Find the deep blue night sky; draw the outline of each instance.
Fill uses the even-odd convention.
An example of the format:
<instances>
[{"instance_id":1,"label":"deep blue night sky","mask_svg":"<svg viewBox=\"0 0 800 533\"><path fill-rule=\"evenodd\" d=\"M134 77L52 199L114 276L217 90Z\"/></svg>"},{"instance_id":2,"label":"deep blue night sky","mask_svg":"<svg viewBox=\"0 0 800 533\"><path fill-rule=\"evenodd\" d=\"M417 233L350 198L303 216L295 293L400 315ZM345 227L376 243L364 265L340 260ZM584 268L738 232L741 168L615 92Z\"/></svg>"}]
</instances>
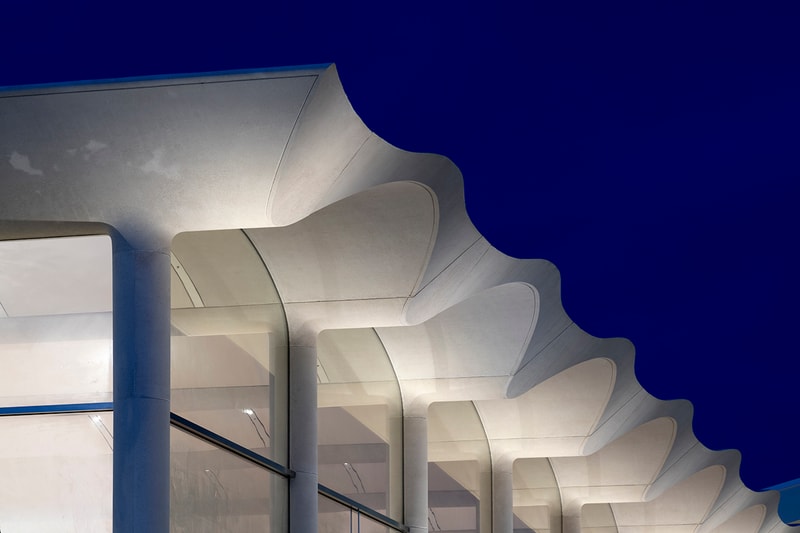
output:
<instances>
[{"instance_id":1,"label":"deep blue night sky","mask_svg":"<svg viewBox=\"0 0 800 533\"><path fill-rule=\"evenodd\" d=\"M207 9L190 3L185 9L131 2L126 11L111 11L109 2L41 2L5 7L0 36L0 85L12 85L335 62L353 106L371 129L400 148L449 156L464 173L467 208L478 229L499 249L513 256L551 259L561 271L564 308L591 335L628 337L637 346L636 374L646 390L663 399L688 398L695 406L694 433L710 449L737 448L743 452L741 476L753 490L799 478L797 387L800 285L796 263L800 208L800 5L789 2L591 3L493 3L466 9L463 3L379 2L275 5L226 2Z\"/></svg>"}]
</instances>

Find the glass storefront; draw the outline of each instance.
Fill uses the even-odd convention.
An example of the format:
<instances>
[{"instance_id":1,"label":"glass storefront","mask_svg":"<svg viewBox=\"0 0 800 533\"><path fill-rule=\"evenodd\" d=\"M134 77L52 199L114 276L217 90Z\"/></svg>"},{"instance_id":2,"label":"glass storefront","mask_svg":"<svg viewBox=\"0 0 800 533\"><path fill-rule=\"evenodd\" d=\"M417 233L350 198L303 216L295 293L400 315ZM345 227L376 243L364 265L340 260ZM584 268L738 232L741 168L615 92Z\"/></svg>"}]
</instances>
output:
<instances>
[{"instance_id":1,"label":"glass storefront","mask_svg":"<svg viewBox=\"0 0 800 533\"><path fill-rule=\"evenodd\" d=\"M175 238L171 252L172 276L171 350L170 527L173 532L217 532L286 531L288 524L288 355L287 324L279 295L259 255L243 231L184 233ZM53 531L111 533L114 454L112 306L112 249L108 235L0 242L0 436L0 530L6 533ZM399 385L386 352L373 328L322 332L318 345L319 465L319 531L402 532L402 405Z\"/></svg>"}]
</instances>

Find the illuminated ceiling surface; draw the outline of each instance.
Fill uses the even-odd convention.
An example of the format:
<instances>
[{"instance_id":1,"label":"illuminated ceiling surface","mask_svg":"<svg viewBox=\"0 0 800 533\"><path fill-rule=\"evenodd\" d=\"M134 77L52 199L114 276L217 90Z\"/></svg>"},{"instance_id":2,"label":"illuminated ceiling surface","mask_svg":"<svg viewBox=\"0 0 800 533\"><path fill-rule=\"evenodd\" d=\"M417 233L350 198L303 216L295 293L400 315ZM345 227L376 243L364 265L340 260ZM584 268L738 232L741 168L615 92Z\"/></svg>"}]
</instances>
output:
<instances>
[{"instance_id":1,"label":"illuminated ceiling surface","mask_svg":"<svg viewBox=\"0 0 800 533\"><path fill-rule=\"evenodd\" d=\"M466 214L460 172L445 156L404 152L379 139L357 118L332 68L71 87L8 93L0 104L4 116L18 126L0 131L0 152L11 156L0 168L3 189L0 204L4 219L19 221L100 222L113 226L134 248L167 250L177 233L244 229L239 238L218 243L247 262L247 247L254 246L262 265L225 288L246 294L268 268L286 311L291 346L313 346L323 331L339 350L360 354L365 337L357 332L374 331L385 348L400 387L405 415L438 412L430 421L429 461L449 461L476 440L488 445L494 474L513 473L513 505L519 519L535 531L567 531L578 520L584 532L657 532L710 531L771 532L789 529L777 516L778 492L750 492L739 479L739 453L706 449L692 434L692 406L686 401L659 401L641 388L633 373L634 346L625 339L599 339L582 332L561 307L559 270L546 260L515 260L495 250L476 230ZM89 302L94 315L72 305L80 299L54 280L69 278L67 272L106 284L107 262L91 259L76 266L60 263L54 276L43 248L3 272L1 299L5 321L36 318L35 299L14 293L12 280L28 275L43 297L55 298L63 313L88 324L108 319L109 302ZM192 267L173 279L173 307L197 308L204 305L192 295L194 282L214 276L198 261L183 257ZM321 357L320 387L346 370ZM352 379L368 381L371 362L366 358ZM182 328L204 328L204 322L184 313ZM58 376L41 376L40 386L53 389ZM478 435L467 419L476 413L480 423Z\"/></svg>"}]
</instances>

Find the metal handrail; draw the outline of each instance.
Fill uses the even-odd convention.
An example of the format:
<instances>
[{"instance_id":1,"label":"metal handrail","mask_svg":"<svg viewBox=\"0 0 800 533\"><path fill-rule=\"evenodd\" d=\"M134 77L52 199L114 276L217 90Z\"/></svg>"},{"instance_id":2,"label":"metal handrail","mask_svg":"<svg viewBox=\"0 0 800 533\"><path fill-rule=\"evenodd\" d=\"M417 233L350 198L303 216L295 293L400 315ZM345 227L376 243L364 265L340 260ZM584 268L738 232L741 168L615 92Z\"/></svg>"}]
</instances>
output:
<instances>
[{"instance_id":1,"label":"metal handrail","mask_svg":"<svg viewBox=\"0 0 800 533\"><path fill-rule=\"evenodd\" d=\"M293 471L280 464L250 450L226 438L180 416L170 411L170 421L172 425L209 443L225 449L241 458L263 467L273 472L288 478L292 478L296 475Z\"/></svg>"},{"instance_id":2,"label":"metal handrail","mask_svg":"<svg viewBox=\"0 0 800 533\"><path fill-rule=\"evenodd\" d=\"M391 528L405 533L409 533L409 528L405 525L356 501L321 484L318 484L318 493L366 516Z\"/></svg>"}]
</instances>

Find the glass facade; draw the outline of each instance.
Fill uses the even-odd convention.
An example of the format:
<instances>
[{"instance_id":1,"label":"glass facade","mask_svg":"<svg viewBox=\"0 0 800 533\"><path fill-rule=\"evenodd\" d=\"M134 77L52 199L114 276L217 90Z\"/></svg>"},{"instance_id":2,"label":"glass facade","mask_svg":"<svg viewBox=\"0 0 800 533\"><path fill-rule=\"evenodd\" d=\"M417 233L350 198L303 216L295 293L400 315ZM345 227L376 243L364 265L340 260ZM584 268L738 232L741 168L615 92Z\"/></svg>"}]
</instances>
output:
<instances>
[{"instance_id":1,"label":"glass facade","mask_svg":"<svg viewBox=\"0 0 800 533\"><path fill-rule=\"evenodd\" d=\"M320 493L318 500L318 508L319 516L318 533L392 533L394 529L372 518L367 514Z\"/></svg>"},{"instance_id":2,"label":"glass facade","mask_svg":"<svg viewBox=\"0 0 800 533\"><path fill-rule=\"evenodd\" d=\"M282 300L262 257L244 231L232 230L178 235L171 251L171 409L168 460L152 470L170 480L161 502L170 501L169 525L172 532L289 531L292 481L310 472L292 472L289 460L289 325ZM117 419L117 454L115 458L115 415L121 414L124 396L117 380L117 413L113 404L112 258L111 239L105 235L0 242L0 494L0 532L9 533L51 531L107 533L116 528L114 510L122 476L113 475L126 436L137 435ZM399 380L383 341L373 328L322 329L314 338L316 362L300 373L312 386L311 413L317 412L316 437L305 441L318 457L310 492L317 506L315 522L319 533L407 531L408 508L404 507L404 463L423 456L404 451L404 407ZM640 425L594 454L585 469L579 456L524 457L513 462L510 486L514 533L560 531L579 520L597 527L613 527L623 509L636 520L644 504L583 504L579 513L562 516L563 488L580 488L585 470L610 487L634 486L643 492L660 467L675 438L675 420L664 417ZM472 401L434 401L414 423L424 420L426 436L412 443L427 442L427 463L419 458L419 486L413 476L405 481L428 495L420 509L429 531L491 532L493 496L492 460L487 428L500 411L478 410ZM575 365L533 389L536 395L561 401L559 419L529 416L521 402L504 424L524 422L537 431L565 423L578 428L567 432L569 439L584 439L601 413L597 398L607 398L615 366L597 358ZM767 507L757 507L729 519L737 523L763 523ZM717 497L719 488L705 493L708 506L685 523L699 523ZM553 467L571 476L574 484L560 487ZM636 484L605 479L626 472L628 466ZM419 380L418 389L432 391L443 382ZM670 508L662 494L659 510Z\"/></svg>"},{"instance_id":3,"label":"glass facade","mask_svg":"<svg viewBox=\"0 0 800 533\"><path fill-rule=\"evenodd\" d=\"M206 533L284 532L290 529L290 502L293 473L289 460L289 325L282 300L262 257L244 230L184 233L175 238L170 255L171 272L169 461L158 472L168 476L169 526L174 533ZM118 421L117 455L115 459L115 427L113 395L112 248L109 236L87 236L0 242L0 480L0 529L3 533L66 532L109 533L116 527L113 498L121 486L114 479L115 460L124 457L124 424ZM306 441L317 453L316 477L311 488L317 504L316 523L318 533L408 531L404 494L404 462L423 456L404 456L404 408L399 379L382 339L373 328L322 329L315 337L316 360L303 375L316 393L317 435ZM427 470L416 471L428 492L422 515L430 531L487 533L492 530L493 496L492 460L485 422L503 414L487 405L480 414L473 401L436 401L428 405L425 419ZM554 472L554 464L577 479L584 468L567 469L577 457L522 457L513 462L510 486L514 533L559 531L578 518L597 527L613 527L618 511L645 509L642 503L613 507L606 503L583 505L579 516L562 517L562 489ZM524 421L537 431L561 423L573 424L570 436L585 435L600 412L596 399L607 397L614 368L606 359L593 359L573 366L535 388L528 396L581 400L569 409L562 405L558 420L525 414L523 403L505 423ZM639 466L637 487L648 484L632 451L664 458L674 438L674 419L661 417L658 433L652 420L614 442L614 447L650 430L649 439L623 453L607 447L592 456L598 476L619 475L630 462ZM761 522L764 514L745 514L734 520ZM707 493L709 509L718 492ZM708 509L686 522L699 522ZM568 378L584 385L571 389ZM652 476L661 463L651 461ZM422 391L435 383L420 383ZM573 378L585 374L592 380Z\"/></svg>"},{"instance_id":4,"label":"glass facade","mask_svg":"<svg viewBox=\"0 0 800 533\"><path fill-rule=\"evenodd\" d=\"M171 411L280 463L285 463L287 456L287 325L279 297L265 266L243 231L230 231L187 233L179 235L172 241L172 318Z\"/></svg>"},{"instance_id":5,"label":"glass facade","mask_svg":"<svg viewBox=\"0 0 800 533\"><path fill-rule=\"evenodd\" d=\"M184 233L175 238L171 252L171 410L175 416L170 434L170 530L176 532L217 532L286 531L288 524L288 357L287 324L281 300L261 258L243 231ZM111 239L107 235L0 242L0 365L0 480L0 530L7 532L73 531L105 533L112 532L113 456L114 451ZM402 406L399 385L386 352L373 329L330 331L320 335L318 363L320 531L402 531ZM200 429L192 433L174 420L182 420Z\"/></svg>"},{"instance_id":6,"label":"glass facade","mask_svg":"<svg viewBox=\"0 0 800 533\"><path fill-rule=\"evenodd\" d=\"M565 446L589 436L614 383L615 365L607 359L594 358L572 366L532 389L513 406L465 401L426 401L433 396L417 395L416 414L404 419L404 400L395 368L380 335L372 328L319 329L311 347L302 344L309 365L300 367L292 401L305 402L316 415L316 436L297 440L316 453L316 469L291 471L289 434L289 319L264 259L243 230L184 233L175 238L168 265L165 254L154 252L171 271L170 356L170 428L164 416L164 436L169 435L169 453L147 474L163 481L164 520L175 533L288 531L295 515L292 479L311 479L302 495L318 507L312 522L319 533L404 531L418 493L428 495L414 519L431 531L492 532L493 513L511 509L511 520L503 525L517 533L559 531L583 522L598 528L614 527L615 521L661 520L666 527L675 515L666 491L651 507L663 515L647 515L650 503L592 503L563 512L564 489L632 487L643 494L663 463L675 439L676 420L665 416L640 425L593 454L517 458L502 478L510 482L494 503L493 467L487 428L502 422L507 447L522 434L542 440L564 439ZM13 533L49 531L108 533L117 529L114 498L127 492L129 476L115 475L116 462L126 458L125 439L151 438L153 431L119 421L125 399L118 380L115 412L113 366L112 293L112 246L108 235L0 242L0 532ZM671 495L701 494L690 499L698 511L684 522L700 523L718 496L723 477L718 482L683 485ZM408 390L445 392L442 380L415 379ZM768 508L731 517L732 523L762 524ZM421 443L427 444L426 454L405 451ZM159 448L150 441L143 447L145 455ZM144 412L128 408L129 420ZM311 422L302 429L314 433Z\"/></svg>"},{"instance_id":7,"label":"glass facade","mask_svg":"<svg viewBox=\"0 0 800 533\"><path fill-rule=\"evenodd\" d=\"M173 531L239 531L285 527L289 481L280 474L250 460L231 447L239 447L276 464L287 466L287 324L279 295L263 261L244 231L183 233L174 239L171 252L172 338L171 411L212 436L206 439L173 428L171 439L171 525ZM317 337L318 474L320 483L318 531L385 531L397 526L403 517L403 409L399 384L387 352L373 328L324 330ZM473 402L439 402L429 407L429 528L437 531L488 531L491 524L491 472L488 442Z\"/></svg>"},{"instance_id":8,"label":"glass facade","mask_svg":"<svg viewBox=\"0 0 800 533\"><path fill-rule=\"evenodd\" d=\"M263 458L285 466L287 459L287 325L276 289L260 257L242 230L180 234L174 239L171 254L172 274L171 411L202 428L219 440L229 441ZM171 435L170 479L171 529L176 532L217 531L233 532L258 531L284 531L287 518L287 479L214 443L173 428Z\"/></svg>"},{"instance_id":9,"label":"glass facade","mask_svg":"<svg viewBox=\"0 0 800 533\"><path fill-rule=\"evenodd\" d=\"M171 407L175 425L171 433L170 481L171 531L280 531L286 529L288 488L287 449L288 327L280 298L264 262L244 231L182 233L174 239L171 254L172 276ZM319 531L387 531L385 518L402 519L402 409L399 386L385 350L373 329L322 332L318 344L318 444L320 495ZM179 429L191 424L192 434Z\"/></svg>"},{"instance_id":10,"label":"glass facade","mask_svg":"<svg viewBox=\"0 0 800 533\"><path fill-rule=\"evenodd\" d=\"M287 522L286 505L287 479L228 451L203 441L176 428L171 429L170 477L171 531L175 533L218 533L281 532L286 530Z\"/></svg>"},{"instance_id":11,"label":"glass facade","mask_svg":"<svg viewBox=\"0 0 800 533\"><path fill-rule=\"evenodd\" d=\"M114 426L112 411L112 289L111 240L106 235L8 241L0 241L0 412L0 530L13 533L35 533L46 531L109 533L112 528L112 462Z\"/></svg>"}]
</instances>

